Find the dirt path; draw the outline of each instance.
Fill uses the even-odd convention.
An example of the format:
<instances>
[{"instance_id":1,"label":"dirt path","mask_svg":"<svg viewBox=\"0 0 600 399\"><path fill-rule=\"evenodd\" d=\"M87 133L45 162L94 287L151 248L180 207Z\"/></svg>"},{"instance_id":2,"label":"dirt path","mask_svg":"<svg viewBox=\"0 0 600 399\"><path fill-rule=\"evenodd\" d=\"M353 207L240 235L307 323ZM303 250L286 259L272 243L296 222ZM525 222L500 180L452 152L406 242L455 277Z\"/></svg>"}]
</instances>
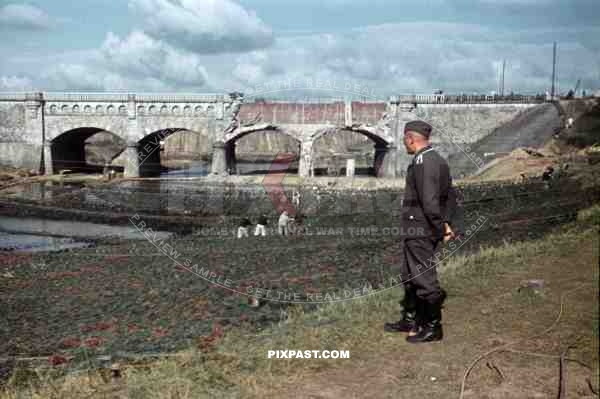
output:
<instances>
[{"instance_id":1,"label":"dirt path","mask_svg":"<svg viewBox=\"0 0 600 399\"><path fill-rule=\"evenodd\" d=\"M288 397L317 399L350 398L458 398L463 375L468 365L479 355L489 350L517 340L524 340L509 349L557 356L574 344L568 355L594 367L593 371L573 362L567 362L567 398L594 398L586 379L590 378L596 390L598 375L598 341L593 320L597 315L598 297L598 237L588 237L576 247L558 247L550 252L542 250L535 256L528 258L517 258L493 275L470 276L461 282L447 282L449 296L444 314L445 340L437 343L415 346L405 343L403 335L379 333L377 344L351 349L351 360L340 361L340 367L320 374L306 375L272 392L265 393L264 397ZM464 398L555 398L558 391L559 359L511 352L498 352L487 357L476 365L467 380ZM530 295L516 292L522 279L545 279L544 296ZM570 290L561 318L556 328L539 338L531 340L527 339L546 330L556 320L560 307L560 296ZM395 315L382 315L382 320L391 319ZM381 330L381 326L369 326L368 329Z\"/></svg>"},{"instance_id":2,"label":"dirt path","mask_svg":"<svg viewBox=\"0 0 600 399\"><path fill-rule=\"evenodd\" d=\"M519 147L531 147L536 148L541 146L551 138L555 129L560 127L560 120L558 112L554 105L548 103L533 107L525 111L514 119L498 128L491 134L485 137L471 146L472 151L481 156L486 153L497 153L501 156L514 150ZM450 157L449 162L454 176L461 176L462 174L469 175L476 171L476 166L469 158L460 153ZM493 158L483 160L487 163Z\"/></svg>"}]
</instances>

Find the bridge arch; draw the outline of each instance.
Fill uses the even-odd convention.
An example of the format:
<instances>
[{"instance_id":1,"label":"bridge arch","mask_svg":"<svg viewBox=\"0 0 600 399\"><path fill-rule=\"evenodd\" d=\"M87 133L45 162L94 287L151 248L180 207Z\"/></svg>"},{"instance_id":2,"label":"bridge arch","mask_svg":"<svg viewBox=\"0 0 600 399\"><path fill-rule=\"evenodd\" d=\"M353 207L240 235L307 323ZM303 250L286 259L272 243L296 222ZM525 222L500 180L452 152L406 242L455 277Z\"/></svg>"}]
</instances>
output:
<instances>
[{"instance_id":1,"label":"bridge arch","mask_svg":"<svg viewBox=\"0 0 600 399\"><path fill-rule=\"evenodd\" d=\"M155 130L145 135L137 141L137 159L139 167L139 175L143 177L156 176L160 175L162 171L187 165L193 162L206 169L206 173L208 173L208 163L212 150L212 142L209 134L194 130L187 127L178 127L176 128L164 128ZM185 147L200 148L201 150L197 152L188 151ZM177 154L176 158L173 154Z\"/></svg>"},{"instance_id":2,"label":"bridge arch","mask_svg":"<svg viewBox=\"0 0 600 399\"><path fill-rule=\"evenodd\" d=\"M297 141L302 141L302 134L292 129L285 128L281 126L273 124L256 124L250 126L240 127L224 135L224 143L233 143L243 137L253 133L268 131L280 133L289 136Z\"/></svg>"},{"instance_id":3,"label":"bridge arch","mask_svg":"<svg viewBox=\"0 0 600 399\"><path fill-rule=\"evenodd\" d=\"M312 140L315 141L322 137L326 135L335 134L343 131L355 133L360 134L368 138L372 141L377 144L384 145L390 145L393 141L392 137L383 136L375 129L370 128L366 127L350 127L336 126L336 127L318 130L312 136Z\"/></svg>"},{"instance_id":4,"label":"bridge arch","mask_svg":"<svg viewBox=\"0 0 600 399\"><path fill-rule=\"evenodd\" d=\"M375 129L354 126L352 127L336 127L319 130L312 135L311 158L312 158L311 175L334 175L345 174L346 164L346 159L354 159L357 167L355 173L359 175L384 176L386 173L384 164L391 161L395 154L392 138L383 136ZM340 137L337 143L329 143L330 153L325 156L322 150L323 142L327 137L336 137ZM367 140L356 139L361 136ZM372 149L368 147L373 144Z\"/></svg>"},{"instance_id":5,"label":"bridge arch","mask_svg":"<svg viewBox=\"0 0 600 399\"><path fill-rule=\"evenodd\" d=\"M62 105L62 107L67 107L67 116L59 114L50 114L45 117L45 141L51 141L57 138L66 132L73 131L73 130L94 128L103 131L110 132L127 141L127 136L128 128L127 119L121 115L107 116L100 116L92 114L87 114L85 106L79 108L80 112L73 113L73 106L69 105ZM56 109L59 110L63 108L58 108Z\"/></svg>"},{"instance_id":6,"label":"bridge arch","mask_svg":"<svg viewBox=\"0 0 600 399\"><path fill-rule=\"evenodd\" d=\"M277 158L277 154L284 153L292 154L295 159L287 170L287 173L296 173L298 169L298 163L302 142L300 133L292 129L287 129L277 125L269 124L259 124L236 129L232 132L225 134L224 146L226 167L229 174L265 173L270 169L273 162ZM244 141L251 135L263 135L254 141ZM273 134L277 135L274 140Z\"/></svg>"},{"instance_id":7,"label":"bridge arch","mask_svg":"<svg viewBox=\"0 0 600 399\"><path fill-rule=\"evenodd\" d=\"M54 172L59 172L62 170L68 170L79 173L101 173L104 165L109 163L122 152L126 145L126 142L119 135L101 128L100 127L81 127L68 130L58 135L53 139L49 141L50 150L48 154L50 158L46 164L51 167ZM91 143L87 140L99 134L103 135Z\"/></svg>"}]
</instances>

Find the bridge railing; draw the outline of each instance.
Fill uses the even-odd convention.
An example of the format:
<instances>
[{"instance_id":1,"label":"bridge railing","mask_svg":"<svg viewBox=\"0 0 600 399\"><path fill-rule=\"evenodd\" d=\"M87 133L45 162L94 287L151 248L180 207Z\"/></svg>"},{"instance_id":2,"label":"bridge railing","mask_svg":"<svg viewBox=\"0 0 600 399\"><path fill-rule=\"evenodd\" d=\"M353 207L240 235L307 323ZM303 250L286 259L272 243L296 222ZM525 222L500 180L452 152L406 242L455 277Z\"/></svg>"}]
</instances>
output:
<instances>
[{"instance_id":1,"label":"bridge railing","mask_svg":"<svg viewBox=\"0 0 600 399\"><path fill-rule=\"evenodd\" d=\"M491 104L514 103L522 103L527 104L538 103L542 103L546 101L545 95L540 94L536 95L527 95L517 94L501 96L495 95L485 95L449 94L415 94L411 95L403 95L395 96L391 99L401 103L434 104Z\"/></svg>"},{"instance_id":2,"label":"bridge railing","mask_svg":"<svg viewBox=\"0 0 600 399\"><path fill-rule=\"evenodd\" d=\"M231 97L227 94L185 94L187 93L177 94L145 93L138 94L125 92L121 93L91 92L86 93L82 92L46 92L40 93L18 92L0 92L0 100L9 101L23 101L34 95L42 94L39 98L47 101L66 102L126 102L134 97L136 102L162 102L160 103L210 102L229 101Z\"/></svg>"},{"instance_id":3,"label":"bridge railing","mask_svg":"<svg viewBox=\"0 0 600 399\"><path fill-rule=\"evenodd\" d=\"M67 102L126 102L134 97L136 102L177 103L185 103L230 101L233 97L229 94L205 94L183 93L179 94L143 93L137 94L133 93L79 92L46 92L40 93L18 92L0 92L0 101L23 101L34 97L48 101ZM514 94L502 96L494 95L438 94L406 94L393 96L387 99L378 99L358 96L350 101L366 103L394 102L412 104L498 104L519 103L528 104L545 102L546 98L544 94L532 95ZM253 97L244 99L248 103L264 102L277 103L309 103L324 104L342 102L347 100L343 97L318 97L272 98Z\"/></svg>"},{"instance_id":4,"label":"bridge railing","mask_svg":"<svg viewBox=\"0 0 600 399\"><path fill-rule=\"evenodd\" d=\"M189 102L216 102L229 100L229 95L219 94L176 94L144 93L139 94L131 93L44 93L44 99L51 101L117 101L126 102L131 98L138 102Z\"/></svg>"},{"instance_id":5,"label":"bridge railing","mask_svg":"<svg viewBox=\"0 0 600 399\"><path fill-rule=\"evenodd\" d=\"M210 102L229 101L230 96L226 94L157 94L143 94L136 94L136 101L139 102Z\"/></svg>"},{"instance_id":6,"label":"bridge railing","mask_svg":"<svg viewBox=\"0 0 600 399\"><path fill-rule=\"evenodd\" d=\"M531 104L544 102L546 99L544 95L524 95L518 94L502 96L494 95L477 95L455 94L411 94L407 95L402 95L392 96L386 99L379 99L357 96L348 100L361 103L379 103L394 102L408 104L504 104L512 104L516 103ZM278 97L272 98L259 96L245 99L245 103L259 103L263 102L272 103L306 103L327 104L332 103L345 102L347 99L343 97L298 97L284 98Z\"/></svg>"},{"instance_id":7,"label":"bridge railing","mask_svg":"<svg viewBox=\"0 0 600 399\"><path fill-rule=\"evenodd\" d=\"M125 93L73 93L51 92L43 93L44 100L48 101L69 102L106 102L110 101L121 102L128 102L128 95Z\"/></svg>"}]
</instances>

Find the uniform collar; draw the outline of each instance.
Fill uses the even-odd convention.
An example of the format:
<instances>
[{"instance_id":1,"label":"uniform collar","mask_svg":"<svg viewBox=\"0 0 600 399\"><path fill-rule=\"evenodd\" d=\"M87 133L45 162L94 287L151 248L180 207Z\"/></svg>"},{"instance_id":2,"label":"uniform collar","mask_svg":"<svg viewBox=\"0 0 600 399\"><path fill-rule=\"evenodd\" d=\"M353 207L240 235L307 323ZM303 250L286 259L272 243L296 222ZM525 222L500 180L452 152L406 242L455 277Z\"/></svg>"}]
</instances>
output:
<instances>
[{"instance_id":1,"label":"uniform collar","mask_svg":"<svg viewBox=\"0 0 600 399\"><path fill-rule=\"evenodd\" d=\"M424 147L421 149L416 153L414 155L413 159L414 159L418 156L427 151L432 150L432 148L429 144L428 146Z\"/></svg>"}]
</instances>

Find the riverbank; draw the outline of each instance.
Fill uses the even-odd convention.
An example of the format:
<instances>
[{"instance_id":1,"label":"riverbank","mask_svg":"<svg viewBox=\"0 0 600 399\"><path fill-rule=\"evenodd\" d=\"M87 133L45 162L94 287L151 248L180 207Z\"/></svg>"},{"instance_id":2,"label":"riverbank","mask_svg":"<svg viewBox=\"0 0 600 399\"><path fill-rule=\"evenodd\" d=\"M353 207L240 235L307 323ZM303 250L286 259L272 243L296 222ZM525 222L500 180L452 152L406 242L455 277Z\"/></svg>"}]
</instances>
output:
<instances>
[{"instance_id":1,"label":"riverbank","mask_svg":"<svg viewBox=\"0 0 600 399\"><path fill-rule=\"evenodd\" d=\"M334 398L351 395L374 398L415 396L458 397L464 372L477 356L494 348L498 350L475 365L465 382L465 398L491 397L496 398L549 397L558 391L559 356L569 345L575 345L567 354L568 373L567 396L593 398L592 389L597 390L598 366L598 256L597 229L600 222L598 207L580 214L578 221L563 227L543 239L483 249L475 256L453 257L442 266L442 283L449 293L444 313L445 338L443 342L412 347L400 336L382 332L382 322L397 318L400 289L387 290L364 298L317 306L314 312L305 312L300 305L286 309L286 318L272 321L281 322L257 332L246 325L248 316L257 315L265 308L244 308L237 325L213 324L209 330L195 335L189 350L157 361L142 360L120 364L121 379L113 383L102 370L89 369L82 375L61 375L70 362L87 359L89 366L100 366L92 361L95 349L104 348L104 353L117 353L106 348L106 337L115 334L123 326L135 337L137 324L116 318L82 325L62 345L76 346L79 356L60 366L38 368L39 375L22 371L12 378L2 398L13 399L24 394L34 397L72 398L77 397L102 398L191 397L311 397ZM201 315L206 307L205 296L194 295L187 283L186 273L168 277L177 283L179 296L170 301L163 295L173 295L173 289L157 280L152 286L128 288L145 297L139 300L156 320L158 302L169 304L167 313L175 315L171 324L141 325L145 331L140 342L149 342L168 337L180 326ZM84 294L76 299L77 307L108 297L124 297L117 283L128 284L124 278L116 279L102 288L93 283L95 298L89 298L93 274L102 274L106 280L106 265L103 271L80 270L78 275L54 274L53 280L68 279ZM267 351L277 349L350 350L350 359L267 359ZM334 252L345 259L324 258L323 248L312 250L313 244L305 247L324 266L331 260L335 266L351 260L366 250L353 244ZM523 279L541 279L545 283L540 293L520 289ZM375 256L377 263L386 252L384 244L380 249L374 248L355 264ZM286 257L269 252L266 262L272 266ZM113 270L127 273L127 264L113 260ZM158 265L146 263L145 270L156 270ZM565 277L565 265L569 265L569 275ZM56 289L70 289L60 283ZM192 278L194 288L198 285L197 278ZM76 312L70 317L81 321ZM52 389L45 378L52 378ZM133 268L130 276L140 273ZM114 356L108 363L120 360ZM53 322L51 331L59 326Z\"/></svg>"}]
</instances>

